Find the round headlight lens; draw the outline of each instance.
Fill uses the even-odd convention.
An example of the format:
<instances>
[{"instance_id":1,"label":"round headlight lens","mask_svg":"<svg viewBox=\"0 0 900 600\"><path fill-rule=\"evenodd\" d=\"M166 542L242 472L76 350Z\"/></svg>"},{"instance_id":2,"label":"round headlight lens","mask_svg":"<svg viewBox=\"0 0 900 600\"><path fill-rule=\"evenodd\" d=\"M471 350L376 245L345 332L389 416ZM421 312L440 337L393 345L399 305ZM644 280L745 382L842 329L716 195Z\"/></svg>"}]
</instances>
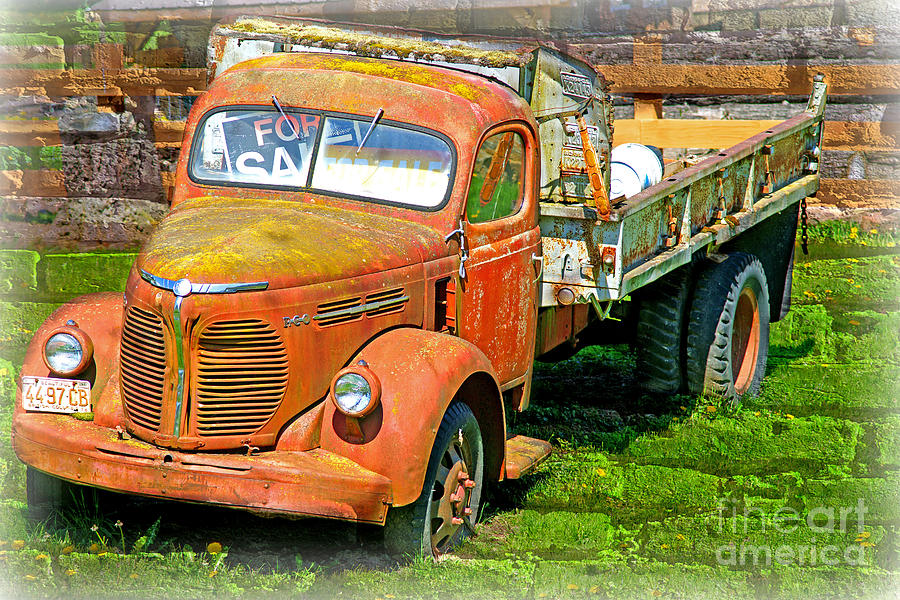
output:
<instances>
[{"instance_id":1,"label":"round headlight lens","mask_svg":"<svg viewBox=\"0 0 900 600\"><path fill-rule=\"evenodd\" d=\"M84 354L84 350L80 342L72 335L68 333L56 333L49 338L45 345L44 352L47 363L54 372L62 374L73 373L82 362Z\"/></svg>"},{"instance_id":2,"label":"round headlight lens","mask_svg":"<svg viewBox=\"0 0 900 600\"><path fill-rule=\"evenodd\" d=\"M339 408L344 412L351 415L363 413L369 406L372 400L372 391L369 382L361 375L354 373L346 373L338 378L335 382L334 387L334 398Z\"/></svg>"}]
</instances>

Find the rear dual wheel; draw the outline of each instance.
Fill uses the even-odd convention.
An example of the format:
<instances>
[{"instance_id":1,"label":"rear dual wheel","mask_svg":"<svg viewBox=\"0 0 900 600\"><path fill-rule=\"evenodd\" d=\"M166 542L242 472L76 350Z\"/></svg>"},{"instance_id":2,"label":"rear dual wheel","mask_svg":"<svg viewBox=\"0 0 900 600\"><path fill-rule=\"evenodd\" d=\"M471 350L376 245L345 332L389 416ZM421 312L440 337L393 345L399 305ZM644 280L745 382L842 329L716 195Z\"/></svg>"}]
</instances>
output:
<instances>
[{"instance_id":1,"label":"rear dual wheel","mask_svg":"<svg viewBox=\"0 0 900 600\"><path fill-rule=\"evenodd\" d=\"M768 288L764 270L759 260L750 254L735 252L716 260L708 259L697 265L678 268L647 287L640 299L637 326L637 375L642 387L649 392L674 394L683 391L721 396L735 401L744 394L757 395L764 374L768 348L769 305Z\"/></svg>"},{"instance_id":2,"label":"rear dual wheel","mask_svg":"<svg viewBox=\"0 0 900 600\"><path fill-rule=\"evenodd\" d=\"M757 258L747 253L732 253L719 263L712 263L702 270L697 280L687 325L685 370L688 389L691 393L717 395L735 401L745 394L757 395L765 372L768 347L770 308L767 283L763 266Z\"/></svg>"},{"instance_id":3,"label":"rear dual wheel","mask_svg":"<svg viewBox=\"0 0 900 600\"><path fill-rule=\"evenodd\" d=\"M478 424L470 408L463 403L454 402L447 410L440 425L430 456L422 491L418 499L410 505L389 510L384 532L385 546L394 555L435 557L455 549L473 529L478 517L483 480L484 463L482 438Z\"/></svg>"}]
</instances>

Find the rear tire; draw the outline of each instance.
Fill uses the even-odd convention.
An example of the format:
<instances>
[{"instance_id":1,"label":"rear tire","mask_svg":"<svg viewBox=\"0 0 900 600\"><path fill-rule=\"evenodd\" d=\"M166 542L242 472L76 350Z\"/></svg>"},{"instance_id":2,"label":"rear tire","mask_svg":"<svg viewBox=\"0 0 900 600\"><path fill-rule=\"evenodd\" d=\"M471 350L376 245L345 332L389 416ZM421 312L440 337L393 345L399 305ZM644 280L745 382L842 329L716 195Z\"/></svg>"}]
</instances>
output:
<instances>
[{"instance_id":1,"label":"rear tire","mask_svg":"<svg viewBox=\"0 0 900 600\"><path fill-rule=\"evenodd\" d=\"M767 283L763 266L757 258L747 253L733 253L720 263L709 263L700 273L693 296L687 331L686 378L689 392L721 396L735 402L744 394L757 395L765 372L768 347L770 308Z\"/></svg>"},{"instance_id":2,"label":"rear tire","mask_svg":"<svg viewBox=\"0 0 900 600\"><path fill-rule=\"evenodd\" d=\"M430 455L422 491L418 499L410 505L389 509L384 532L385 548L393 555L435 557L454 550L473 529L478 518L483 480L484 463L482 437L477 421L469 406L455 401L447 410L443 418Z\"/></svg>"},{"instance_id":3,"label":"rear tire","mask_svg":"<svg viewBox=\"0 0 900 600\"><path fill-rule=\"evenodd\" d=\"M683 371L683 353L684 325L690 288L690 266L684 266L669 273L650 285L641 297L638 311L635 348L638 384L648 392L675 394L684 388Z\"/></svg>"}]
</instances>

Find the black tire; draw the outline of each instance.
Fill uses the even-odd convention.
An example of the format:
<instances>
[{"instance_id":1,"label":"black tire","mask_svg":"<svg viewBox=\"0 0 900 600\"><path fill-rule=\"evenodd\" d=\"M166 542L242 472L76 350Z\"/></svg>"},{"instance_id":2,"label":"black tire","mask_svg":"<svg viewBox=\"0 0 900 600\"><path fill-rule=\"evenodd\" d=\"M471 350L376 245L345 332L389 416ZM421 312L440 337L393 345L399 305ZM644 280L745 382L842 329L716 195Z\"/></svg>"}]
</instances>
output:
<instances>
[{"instance_id":1,"label":"black tire","mask_svg":"<svg viewBox=\"0 0 900 600\"><path fill-rule=\"evenodd\" d=\"M686 381L689 391L696 394L716 395L735 401L745 394L757 395L765 373L769 336L770 307L767 283L763 267L758 259L748 253L733 253L719 263L710 261L700 272L694 292L688 324L686 350Z\"/></svg>"},{"instance_id":2,"label":"black tire","mask_svg":"<svg viewBox=\"0 0 900 600\"><path fill-rule=\"evenodd\" d=\"M63 511L71 505L74 496L75 486L68 482L41 472L31 467L26 467L26 494L29 518L34 521L44 521L59 517Z\"/></svg>"},{"instance_id":3,"label":"black tire","mask_svg":"<svg viewBox=\"0 0 900 600\"><path fill-rule=\"evenodd\" d=\"M478 518L483 481L484 462L481 432L471 409L463 403L454 401L446 411L436 436L427 467L422 492L416 501L409 505L389 510L384 531L385 547L391 554L408 557L420 556L435 557L453 550L473 530ZM461 523L453 524L452 517L462 519ZM452 499L461 493L462 497L456 502Z\"/></svg>"},{"instance_id":4,"label":"black tire","mask_svg":"<svg viewBox=\"0 0 900 600\"><path fill-rule=\"evenodd\" d=\"M657 393L677 393L684 389L683 347L684 331L690 288L690 266L685 266L665 275L649 286L640 298L637 320L635 345L636 359L636 374L639 385L646 391Z\"/></svg>"}]
</instances>

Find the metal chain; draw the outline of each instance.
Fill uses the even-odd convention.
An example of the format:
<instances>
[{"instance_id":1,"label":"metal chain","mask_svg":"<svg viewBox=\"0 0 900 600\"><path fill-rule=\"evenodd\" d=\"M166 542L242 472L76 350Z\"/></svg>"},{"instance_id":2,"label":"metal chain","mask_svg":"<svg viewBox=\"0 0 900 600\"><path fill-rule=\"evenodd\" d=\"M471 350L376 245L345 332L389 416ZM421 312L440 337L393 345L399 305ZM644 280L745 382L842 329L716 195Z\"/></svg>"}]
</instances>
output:
<instances>
[{"instance_id":1,"label":"metal chain","mask_svg":"<svg viewBox=\"0 0 900 600\"><path fill-rule=\"evenodd\" d=\"M801 248L804 255L808 255L808 225L807 202L807 198L804 196L801 201Z\"/></svg>"}]
</instances>

